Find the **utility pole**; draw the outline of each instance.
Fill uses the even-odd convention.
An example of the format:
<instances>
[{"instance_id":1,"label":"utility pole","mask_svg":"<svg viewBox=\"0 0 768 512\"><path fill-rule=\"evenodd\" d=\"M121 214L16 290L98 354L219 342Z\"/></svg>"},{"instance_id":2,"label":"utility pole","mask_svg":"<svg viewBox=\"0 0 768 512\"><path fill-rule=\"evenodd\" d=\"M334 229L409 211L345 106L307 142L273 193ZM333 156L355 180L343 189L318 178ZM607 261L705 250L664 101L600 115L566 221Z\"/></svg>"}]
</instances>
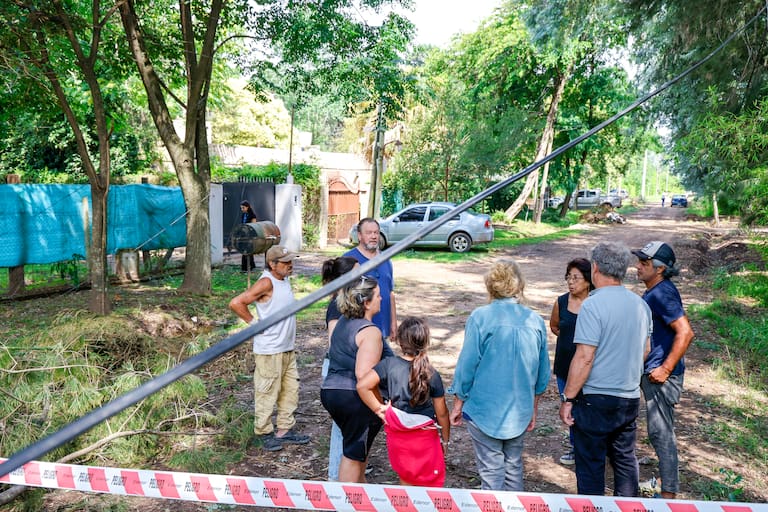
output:
<instances>
[{"instance_id":1,"label":"utility pole","mask_svg":"<svg viewBox=\"0 0 768 512\"><path fill-rule=\"evenodd\" d=\"M368 216L374 218L378 218L381 208L381 187L385 128L383 116L383 106L380 100L377 109L376 131L372 154L373 166L369 193Z\"/></svg>"},{"instance_id":2,"label":"utility pole","mask_svg":"<svg viewBox=\"0 0 768 512\"><path fill-rule=\"evenodd\" d=\"M643 168L642 173L641 196L641 200L645 201L646 193L646 183L647 169L648 151L646 148L644 155Z\"/></svg>"}]
</instances>

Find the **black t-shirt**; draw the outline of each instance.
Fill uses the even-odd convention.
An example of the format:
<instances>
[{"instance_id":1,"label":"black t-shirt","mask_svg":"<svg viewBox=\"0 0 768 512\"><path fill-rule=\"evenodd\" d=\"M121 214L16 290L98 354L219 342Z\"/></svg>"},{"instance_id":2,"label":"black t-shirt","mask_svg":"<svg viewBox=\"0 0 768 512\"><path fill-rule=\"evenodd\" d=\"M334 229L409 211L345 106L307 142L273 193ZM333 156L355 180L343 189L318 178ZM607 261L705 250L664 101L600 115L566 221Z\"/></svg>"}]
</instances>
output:
<instances>
[{"instance_id":1,"label":"black t-shirt","mask_svg":"<svg viewBox=\"0 0 768 512\"><path fill-rule=\"evenodd\" d=\"M553 372L556 376L567 380L570 364L575 354L576 348L574 341L576 323L578 316L567 309L569 292L558 297L559 324L558 324L560 331L557 337Z\"/></svg>"},{"instance_id":2,"label":"black t-shirt","mask_svg":"<svg viewBox=\"0 0 768 512\"><path fill-rule=\"evenodd\" d=\"M326 311L326 329L332 320L339 320L343 316L339 310L336 300L336 296L333 296L330 300L329 304ZM383 339L383 346L382 359L394 356L394 352L386 339Z\"/></svg>"},{"instance_id":3,"label":"black t-shirt","mask_svg":"<svg viewBox=\"0 0 768 512\"><path fill-rule=\"evenodd\" d=\"M435 410L431 399L412 408L410 404L411 396L409 385L411 362L399 357L399 356L385 358L374 367L380 379L380 386L382 393L388 396L393 406L408 413L419 414L435 419ZM432 368L432 376L430 380L430 398L441 397L445 395L442 379L438 372Z\"/></svg>"},{"instance_id":4,"label":"black t-shirt","mask_svg":"<svg viewBox=\"0 0 768 512\"><path fill-rule=\"evenodd\" d=\"M331 321L334 320L338 320L342 315L338 308L336 300L336 296L334 294L331 298L327 308L326 315L326 329Z\"/></svg>"}]
</instances>

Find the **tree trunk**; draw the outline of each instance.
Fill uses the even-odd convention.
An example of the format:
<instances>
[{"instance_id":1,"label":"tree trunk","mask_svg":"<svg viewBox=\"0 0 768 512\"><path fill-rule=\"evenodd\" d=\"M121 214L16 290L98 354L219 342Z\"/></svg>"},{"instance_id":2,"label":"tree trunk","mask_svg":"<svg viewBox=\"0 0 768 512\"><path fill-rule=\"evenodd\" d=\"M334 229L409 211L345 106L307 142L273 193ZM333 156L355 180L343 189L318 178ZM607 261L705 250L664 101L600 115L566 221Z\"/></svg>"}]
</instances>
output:
<instances>
[{"instance_id":1,"label":"tree trunk","mask_svg":"<svg viewBox=\"0 0 768 512\"><path fill-rule=\"evenodd\" d=\"M223 7L223 0L212 0L206 26L199 49L196 43L196 35L190 4L186 2L179 2L180 25L184 44L185 72L187 90L185 125L184 141L177 135L165 98L165 91L148 53L132 0L126 0L119 5L122 23L141 78L147 93L149 108L160 136L168 151L179 179L188 213L186 230L187 241L184 279L180 289L189 293L205 295L210 294L211 288L210 222L209 217L210 165L206 133L205 118L219 16Z\"/></svg>"},{"instance_id":2,"label":"tree trunk","mask_svg":"<svg viewBox=\"0 0 768 512\"><path fill-rule=\"evenodd\" d=\"M111 306L108 295L108 273L106 244L107 222L107 207L108 187L92 180L91 185L92 214L90 255L88 257L90 277L92 287L89 298L89 310L100 315L108 315L111 311Z\"/></svg>"},{"instance_id":3,"label":"tree trunk","mask_svg":"<svg viewBox=\"0 0 768 512\"><path fill-rule=\"evenodd\" d=\"M380 100L377 107L376 130L372 154L373 164L369 190L368 213L368 217L374 218L378 218L380 212L381 202L380 196L382 175L381 163L384 141L384 137L386 128L384 124L383 115L383 105Z\"/></svg>"},{"instance_id":4,"label":"tree trunk","mask_svg":"<svg viewBox=\"0 0 768 512\"><path fill-rule=\"evenodd\" d=\"M108 296L108 276L106 260L107 204L111 170L109 135L110 134L105 104L96 72L101 31L95 31L91 34L90 49L83 48L80 36L76 34L67 14L60 3L54 3L59 23L77 58L76 63L88 88L98 141L99 166L94 165L86 137L68 99L60 80L51 63L43 31L38 30L38 37L42 40L39 50L39 61L42 65L43 72L50 83L61 108L72 130L78 153L91 187L92 215L90 253L88 257L90 276L92 287L89 299L89 310L100 315L107 315L112 311ZM93 19L94 25L99 20Z\"/></svg>"},{"instance_id":5,"label":"tree trunk","mask_svg":"<svg viewBox=\"0 0 768 512\"><path fill-rule=\"evenodd\" d=\"M719 213L717 199L717 195L718 194L714 193L712 194L713 208L714 224L719 227L720 225Z\"/></svg>"},{"instance_id":6,"label":"tree trunk","mask_svg":"<svg viewBox=\"0 0 768 512\"><path fill-rule=\"evenodd\" d=\"M541 189L540 200L537 202L534 220L536 224L540 224L544 207L549 206L544 204L544 200L549 198L544 194L547 189L548 175L550 162L544 163L541 185ZM551 153L553 142L553 138L550 138L547 145L546 154Z\"/></svg>"},{"instance_id":7,"label":"tree trunk","mask_svg":"<svg viewBox=\"0 0 768 512\"><path fill-rule=\"evenodd\" d=\"M210 249L211 243L209 209L210 179L210 164L204 110L198 118L196 143L197 151L197 170L185 167L181 174L186 174L183 187L183 193L188 210L186 227L187 239L184 279L179 290L190 293L208 295L211 291L211 256Z\"/></svg>"},{"instance_id":8,"label":"tree trunk","mask_svg":"<svg viewBox=\"0 0 768 512\"><path fill-rule=\"evenodd\" d=\"M536 155L534 162L539 161L547 155L548 144L554 133L554 125L556 120L559 102L562 96L568 74L570 73L571 66L568 66L566 72L556 74L553 90L553 93L544 129L537 147ZM528 175L522 191L518 197L513 203L504 213L508 218L513 219L517 216L530 195L534 185L538 178L538 170Z\"/></svg>"}]
</instances>

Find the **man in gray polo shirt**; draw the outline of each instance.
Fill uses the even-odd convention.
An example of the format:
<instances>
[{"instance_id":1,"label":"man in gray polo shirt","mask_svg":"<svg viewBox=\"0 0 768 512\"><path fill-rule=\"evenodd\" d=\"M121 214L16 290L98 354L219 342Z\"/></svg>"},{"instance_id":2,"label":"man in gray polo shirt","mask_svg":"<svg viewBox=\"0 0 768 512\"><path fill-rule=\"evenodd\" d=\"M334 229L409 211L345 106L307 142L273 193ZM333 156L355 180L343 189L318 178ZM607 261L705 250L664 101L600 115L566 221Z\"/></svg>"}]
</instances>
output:
<instances>
[{"instance_id":1,"label":"man in gray polo shirt","mask_svg":"<svg viewBox=\"0 0 768 512\"><path fill-rule=\"evenodd\" d=\"M592 249L592 279L595 289L584 302L578 316L574 340L577 348L569 370L567 383L561 398L560 417L565 424L573 427L575 465L578 493L588 495L603 495L605 491L605 458L609 459L614 472L615 496L636 496L638 492L639 470L635 453L636 437L636 421L639 411L640 385L645 355L650 348L649 339L652 327L651 311L645 301L624 287L622 283L632 256L628 248L619 243L603 242Z\"/></svg>"}]
</instances>

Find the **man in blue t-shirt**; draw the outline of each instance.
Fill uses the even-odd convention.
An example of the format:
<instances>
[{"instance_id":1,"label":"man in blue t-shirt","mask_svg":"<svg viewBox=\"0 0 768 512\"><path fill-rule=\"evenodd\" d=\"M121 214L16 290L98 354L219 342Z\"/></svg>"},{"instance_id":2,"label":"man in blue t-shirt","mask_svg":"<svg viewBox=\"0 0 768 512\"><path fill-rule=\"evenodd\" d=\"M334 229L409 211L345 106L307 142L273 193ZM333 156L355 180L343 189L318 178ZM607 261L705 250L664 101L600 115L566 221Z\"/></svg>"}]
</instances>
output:
<instances>
[{"instance_id":1,"label":"man in blue t-shirt","mask_svg":"<svg viewBox=\"0 0 768 512\"><path fill-rule=\"evenodd\" d=\"M375 278L378 282L382 299L381 310L373 317L372 321L382 332L382 338L396 341L397 326L396 307L394 290L393 267L391 261L387 260L365 275ZM379 254L379 238L380 234L379 225L375 219L368 217L361 220L357 226L358 238L359 242L358 247L347 252L344 256L354 257L362 265Z\"/></svg>"},{"instance_id":2,"label":"man in blue t-shirt","mask_svg":"<svg viewBox=\"0 0 768 512\"><path fill-rule=\"evenodd\" d=\"M670 279L679 273L679 269L675 268L676 256L668 244L654 240L638 250L632 251L638 258L636 266L639 280L645 283L646 289L643 298L652 310L653 328L650 353L646 357L641 385L646 402L648 431L649 437L659 459L659 472L661 480L661 497L675 500L679 487L678 455L674 428L674 412L683 388L684 364L684 355L694 336L693 332L684 310L679 292Z\"/></svg>"}]
</instances>

